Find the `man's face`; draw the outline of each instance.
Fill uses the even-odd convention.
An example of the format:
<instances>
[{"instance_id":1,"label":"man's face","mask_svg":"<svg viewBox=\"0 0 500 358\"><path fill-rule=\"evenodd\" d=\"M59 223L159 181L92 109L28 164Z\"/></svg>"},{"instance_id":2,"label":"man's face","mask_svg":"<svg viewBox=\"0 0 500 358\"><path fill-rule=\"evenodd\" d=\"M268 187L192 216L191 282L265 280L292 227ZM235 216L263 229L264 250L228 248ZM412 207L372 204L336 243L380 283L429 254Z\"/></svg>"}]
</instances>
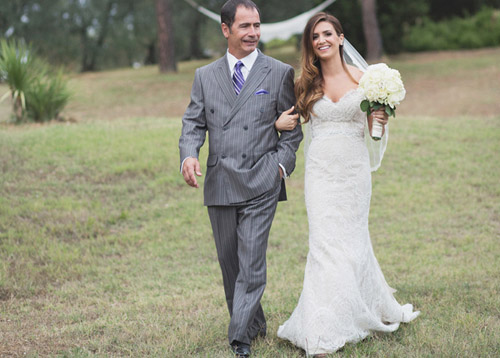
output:
<instances>
[{"instance_id":1,"label":"man's face","mask_svg":"<svg viewBox=\"0 0 500 358\"><path fill-rule=\"evenodd\" d=\"M258 11L254 8L247 8L241 5L237 9L234 22L230 29L226 24L222 23L222 30L225 37L228 41L228 49L231 54L237 58L240 59L248 55L256 49L260 36L260 19Z\"/></svg>"}]
</instances>

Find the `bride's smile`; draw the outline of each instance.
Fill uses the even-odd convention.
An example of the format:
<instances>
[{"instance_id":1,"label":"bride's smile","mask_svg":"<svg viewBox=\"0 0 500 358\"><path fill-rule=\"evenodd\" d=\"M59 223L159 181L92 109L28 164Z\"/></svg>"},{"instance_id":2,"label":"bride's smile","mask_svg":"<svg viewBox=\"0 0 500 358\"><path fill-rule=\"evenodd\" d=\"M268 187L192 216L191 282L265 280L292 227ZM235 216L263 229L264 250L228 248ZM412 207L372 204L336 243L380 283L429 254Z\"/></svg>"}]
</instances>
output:
<instances>
[{"instance_id":1,"label":"bride's smile","mask_svg":"<svg viewBox=\"0 0 500 358\"><path fill-rule=\"evenodd\" d=\"M319 23L318 23L314 29L312 36L312 43L315 55L319 58L323 60L336 56L339 52L339 47L342 43L344 36L342 33L339 36L336 32L331 23L324 21Z\"/></svg>"}]
</instances>

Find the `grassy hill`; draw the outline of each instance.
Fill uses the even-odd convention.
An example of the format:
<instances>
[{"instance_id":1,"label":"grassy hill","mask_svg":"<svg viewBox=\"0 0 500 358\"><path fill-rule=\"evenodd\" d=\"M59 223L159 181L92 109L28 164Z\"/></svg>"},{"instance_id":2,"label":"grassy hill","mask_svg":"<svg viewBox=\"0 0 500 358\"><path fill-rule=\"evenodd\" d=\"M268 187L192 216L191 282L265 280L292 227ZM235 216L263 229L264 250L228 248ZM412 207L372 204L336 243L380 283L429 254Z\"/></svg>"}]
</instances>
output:
<instances>
[{"instance_id":1,"label":"grassy hill","mask_svg":"<svg viewBox=\"0 0 500 358\"><path fill-rule=\"evenodd\" d=\"M154 67L74 75L69 82L75 94L65 114L76 122L16 125L8 124L9 103L0 104L0 357L230 357L226 336L228 317L216 254L206 209L202 205L202 191L187 187L179 173L177 142L180 132L180 118L188 102L194 70L204 62L181 63L177 74L159 75ZM412 302L423 314L391 335L374 335L356 345L349 345L331 357L496 357L500 349L500 193L498 156L500 152L499 48L474 51L409 54L384 60L401 71L409 94L391 124L391 139L381 169L374 174L370 229L375 252L389 285L397 289L396 297L401 303ZM276 337L276 328L288 318L300 294L307 251L307 219L303 199L303 152L299 149L297 169L288 181L289 202L279 204L268 247L268 285L262 301L269 323L268 336L257 340L253 346L254 357L304 357L301 351ZM278 58L297 65L298 55L289 48L272 53Z\"/></svg>"}]
</instances>

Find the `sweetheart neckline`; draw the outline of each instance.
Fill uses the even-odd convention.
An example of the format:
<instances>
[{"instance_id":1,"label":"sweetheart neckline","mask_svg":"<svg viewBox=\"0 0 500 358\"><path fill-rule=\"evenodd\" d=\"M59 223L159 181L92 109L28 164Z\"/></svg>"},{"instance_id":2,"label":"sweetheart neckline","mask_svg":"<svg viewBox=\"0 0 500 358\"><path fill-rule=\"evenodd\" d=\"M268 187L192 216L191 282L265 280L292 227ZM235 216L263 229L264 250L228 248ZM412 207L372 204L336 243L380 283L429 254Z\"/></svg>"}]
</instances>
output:
<instances>
[{"instance_id":1,"label":"sweetheart neckline","mask_svg":"<svg viewBox=\"0 0 500 358\"><path fill-rule=\"evenodd\" d=\"M359 88L354 88L347 91L336 101L331 100L330 98L325 95L324 94L322 98L323 98L330 102L334 104L338 104L340 102L351 93L355 92L360 88L358 87Z\"/></svg>"}]
</instances>

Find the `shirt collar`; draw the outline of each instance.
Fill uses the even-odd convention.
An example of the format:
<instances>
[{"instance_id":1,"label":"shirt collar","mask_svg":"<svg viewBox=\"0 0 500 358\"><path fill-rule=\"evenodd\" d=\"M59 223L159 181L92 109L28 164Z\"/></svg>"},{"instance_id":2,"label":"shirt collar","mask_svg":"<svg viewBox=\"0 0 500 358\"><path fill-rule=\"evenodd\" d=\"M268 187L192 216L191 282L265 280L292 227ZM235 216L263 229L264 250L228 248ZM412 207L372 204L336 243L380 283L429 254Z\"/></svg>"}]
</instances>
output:
<instances>
[{"instance_id":1,"label":"shirt collar","mask_svg":"<svg viewBox=\"0 0 500 358\"><path fill-rule=\"evenodd\" d=\"M243 62L244 65L246 69L250 72L252 67L257 59L258 55L258 51L256 48L254 51L245 57L241 59L237 59L237 58L227 51L227 58L229 66L230 73L234 72L234 67L237 62L239 61Z\"/></svg>"}]
</instances>

